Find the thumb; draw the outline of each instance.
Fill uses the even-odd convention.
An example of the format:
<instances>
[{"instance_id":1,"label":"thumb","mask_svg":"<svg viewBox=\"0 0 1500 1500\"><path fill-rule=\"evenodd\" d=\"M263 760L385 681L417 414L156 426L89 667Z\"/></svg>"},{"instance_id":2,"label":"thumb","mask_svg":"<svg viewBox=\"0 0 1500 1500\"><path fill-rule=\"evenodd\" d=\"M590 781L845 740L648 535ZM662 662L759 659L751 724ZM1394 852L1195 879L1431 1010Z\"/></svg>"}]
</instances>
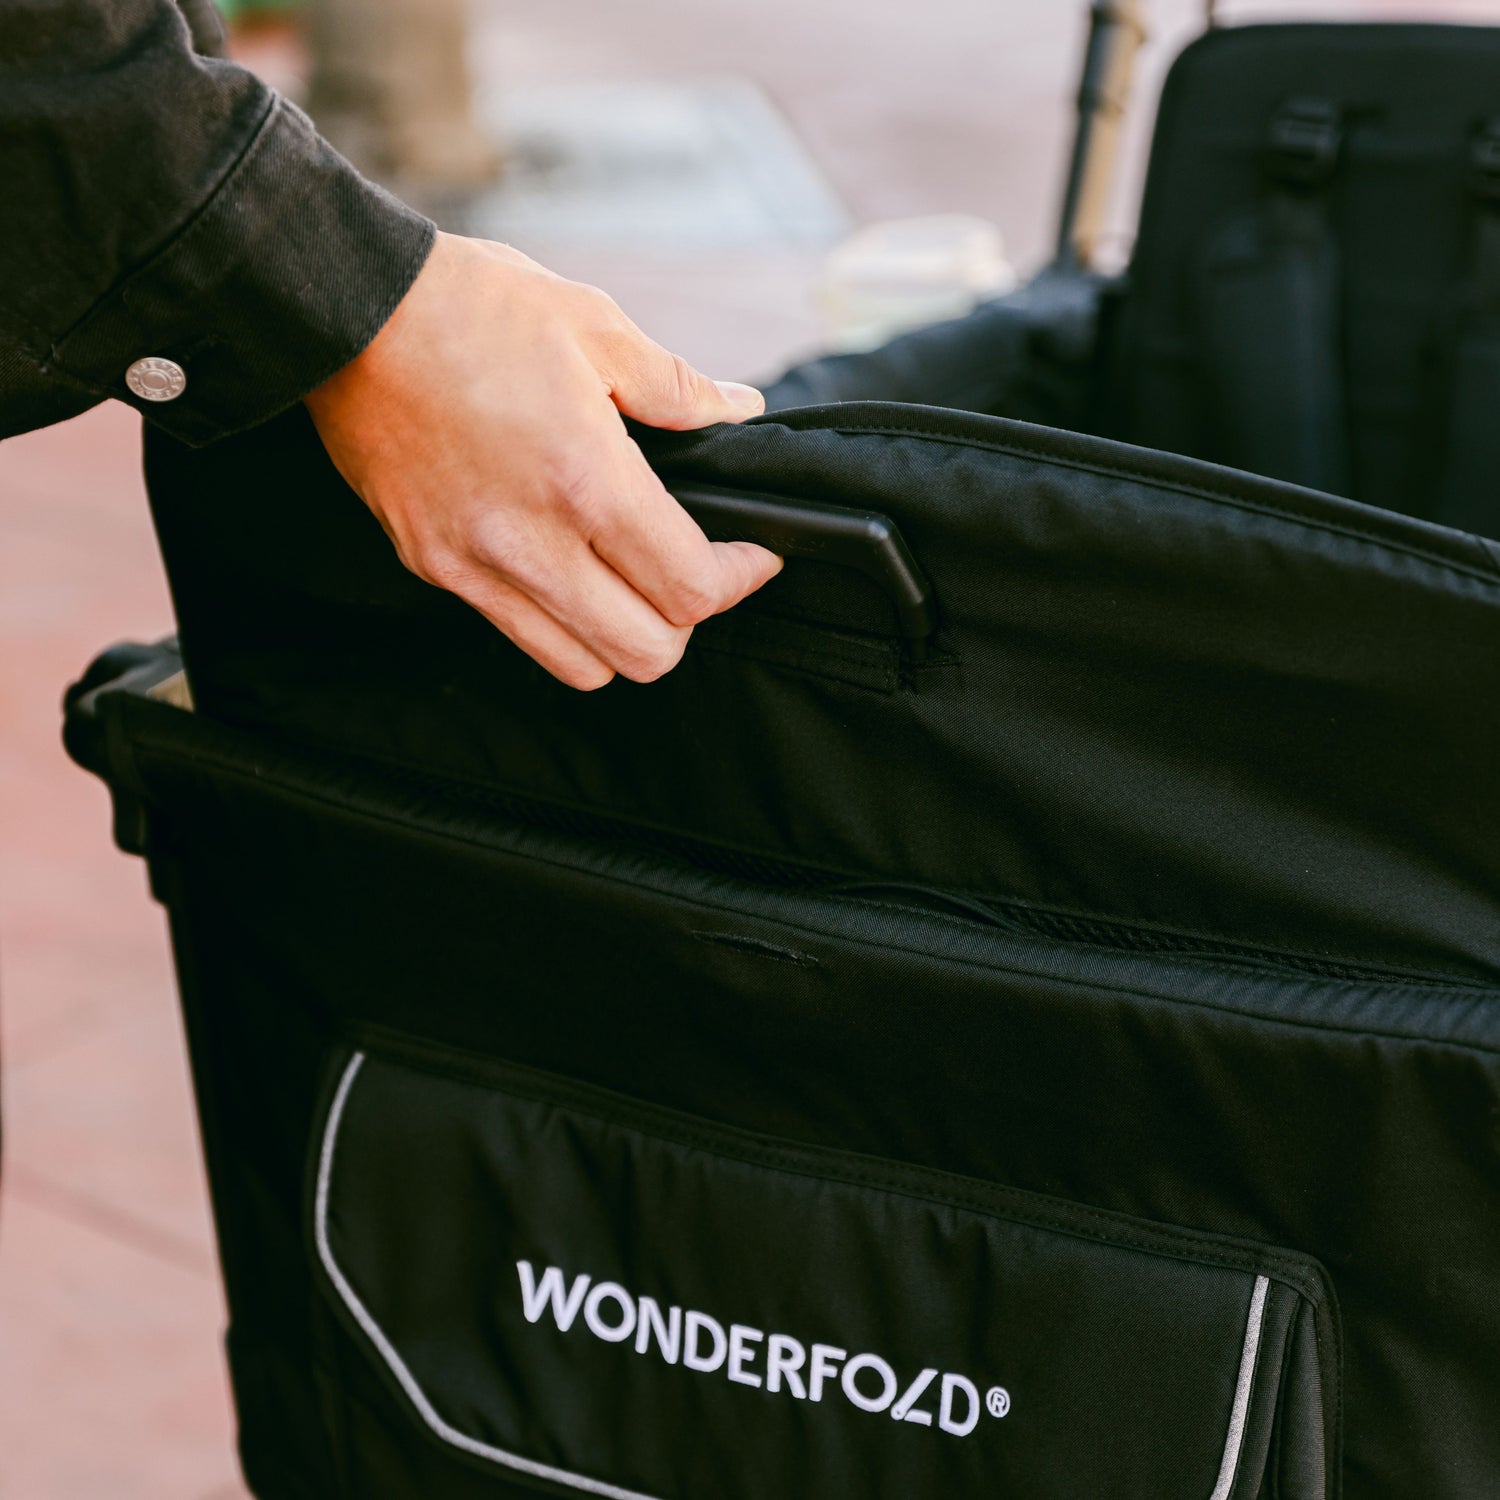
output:
<instances>
[{"instance_id":1,"label":"thumb","mask_svg":"<svg viewBox=\"0 0 1500 1500\"><path fill-rule=\"evenodd\" d=\"M690 430L721 422L740 422L764 412L764 399L756 389L739 383L713 381L633 328L634 338L628 347L619 351L612 363L611 397L622 414L647 425L670 430Z\"/></svg>"}]
</instances>

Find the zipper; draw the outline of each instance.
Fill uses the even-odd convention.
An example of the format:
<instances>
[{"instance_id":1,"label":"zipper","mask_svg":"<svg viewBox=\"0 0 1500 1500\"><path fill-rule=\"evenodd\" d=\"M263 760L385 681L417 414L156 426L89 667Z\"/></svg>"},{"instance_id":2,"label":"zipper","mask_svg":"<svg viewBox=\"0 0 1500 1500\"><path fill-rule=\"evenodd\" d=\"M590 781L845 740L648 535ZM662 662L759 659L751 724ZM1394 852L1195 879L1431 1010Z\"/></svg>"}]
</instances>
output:
<instances>
[{"instance_id":1,"label":"zipper","mask_svg":"<svg viewBox=\"0 0 1500 1500\"><path fill-rule=\"evenodd\" d=\"M782 892L799 892L865 909L939 919L1021 940L1041 940L1089 950L1216 962L1296 977L1420 987L1472 994L1493 992L1483 979L1467 975L1373 965L1322 954L1289 951L1150 924L1123 921L979 893L925 885L721 845L673 830L437 775L414 766L350 756L372 779L432 795L450 810L456 805L497 814L521 829L613 846L618 851L673 861L680 867ZM201 720L194 732L240 739L244 731L212 730ZM230 761L243 763L243 745L226 752ZM156 747L170 754L178 747L158 742ZM161 708L176 720L181 710ZM252 774L264 777L263 764Z\"/></svg>"},{"instance_id":2,"label":"zipper","mask_svg":"<svg viewBox=\"0 0 1500 1500\"><path fill-rule=\"evenodd\" d=\"M1038 939L1104 951L1230 963L1252 969L1331 980L1472 990L1475 980L1425 971L1389 968L1323 955L1288 951L1211 936L921 884L861 876L856 873L723 846L677 832L519 795L421 774L415 778L444 797L479 804L529 829L612 843L633 852L668 857L701 872L893 911L938 917L1024 939Z\"/></svg>"}]
</instances>

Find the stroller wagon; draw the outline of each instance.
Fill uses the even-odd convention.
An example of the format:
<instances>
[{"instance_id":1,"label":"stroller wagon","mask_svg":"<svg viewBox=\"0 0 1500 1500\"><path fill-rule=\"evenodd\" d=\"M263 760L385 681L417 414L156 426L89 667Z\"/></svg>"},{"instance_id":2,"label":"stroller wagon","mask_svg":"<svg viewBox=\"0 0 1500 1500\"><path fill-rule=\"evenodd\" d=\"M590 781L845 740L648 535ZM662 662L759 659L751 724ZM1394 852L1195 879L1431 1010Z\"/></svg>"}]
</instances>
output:
<instances>
[{"instance_id":1,"label":"stroller wagon","mask_svg":"<svg viewBox=\"0 0 1500 1500\"><path fill-rule=\"evenodd\" d=\"M1500 32L1428 25L1216 29L1185 52L1165 88L1134 263L1119 281L1064 264L965 321L790 373L758 423L640 440L664 479L716 534L766 538L791 560L761 595L698 630L684 663L661 682L580 696L555 684L461 604L408 576L299 413L195 453L153 435L147 467L182 643L103 657L69 698L68 745L113 787L119 842L144 856L171 920L231 1315L228 1341L248 1482L266 1500L583 1495L681 1500L1018 1496L1018 1500L1478 1500L1500 1494L1500 545L1500 110Z\"/></svg>"}]
</instances>

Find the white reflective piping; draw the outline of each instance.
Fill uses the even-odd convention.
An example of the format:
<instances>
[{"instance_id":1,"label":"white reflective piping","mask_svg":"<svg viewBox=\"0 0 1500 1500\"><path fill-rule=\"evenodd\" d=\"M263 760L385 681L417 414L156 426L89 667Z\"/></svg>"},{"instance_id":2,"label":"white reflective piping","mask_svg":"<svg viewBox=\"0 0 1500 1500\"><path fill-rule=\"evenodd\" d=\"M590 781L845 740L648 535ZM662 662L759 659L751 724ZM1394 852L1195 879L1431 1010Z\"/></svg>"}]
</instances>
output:
<instances>
[{"instance_id":1,"label":"white reflective piping","mask_svg":"<svg viewBox=\"0 0 1500 1500\"><path fill-rule=\"evenodd\" d=\"M1251 1301L1236 1389L1219 1477L1209 1500L1229 1500L1233 1490L1242 1449L1269 1286L1268 1278L1261 1274L1256 1279Z\"/></svg>"},{"instance_id":2,"label":"white reflective piping","mask_svg":"<svg viewBox=\"0 0 1500 1500\"><path fill-rule=\"evenodd\" d=\"M335 1260L328 1240L327 1219L335 1145L348 1097L365 1058L364 1053L353 1054L340 1080L330 1108L321 1145L315 1200L315 1241L320 1260L345 1306L376 1348L429 1429L444 1442L466 1452L527 1475L610 1500L658 1500L654 1497L533 1461L473 1439L449 1425L435 1409L403 1360L362 1302ZM1269 1288L1268 1278L1259 1274L1254 1284L1237 1383L1219 1476L1209 1500L1229 1500L1233 1490L1241 1454Z\"/></svg>"},{"instance_id":3,"label":"white reflective piping","mask_svg":"<svg viewBox=\"0 0 1500 1500\"><path fill-rule=\"evenodd\" d=\"M321 1148L315 1200L315 1241L320 1260L344 1304L381 1355L426 1425L444 1442L473 1455L536 1478L610 1500L657 1500L650 1496L545 1465L480 1442L451 1427L439 1415L400 1356L353 1289L332 1255L327 1232L327 1212L336 1139L348 1096L364 1060L364 1053L354 1054L340 1079L328 1116Z\"/></svg>"}]
</instances>

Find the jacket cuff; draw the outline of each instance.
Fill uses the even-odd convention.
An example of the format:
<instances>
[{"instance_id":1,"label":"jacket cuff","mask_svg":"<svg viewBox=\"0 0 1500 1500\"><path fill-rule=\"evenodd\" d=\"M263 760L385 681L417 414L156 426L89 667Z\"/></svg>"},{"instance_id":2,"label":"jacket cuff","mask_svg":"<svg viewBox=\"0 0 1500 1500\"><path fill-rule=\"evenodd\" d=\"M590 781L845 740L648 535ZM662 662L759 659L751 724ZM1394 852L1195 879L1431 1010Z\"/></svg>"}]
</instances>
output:
<instances>
[{"instance_id":1,"label":"jacket cuff","mask_svg":"<svg viewBox=\"0 0 1500 1500\"><path fill-rule=\"evenodd\" d=\"M302 111L274 93L266 116L245 152L201 209L156 256L109 291L53 349L48 364L54 373L88 389L127 402L175 437L197 446L261 422L294 403L360 353L389 318L426 260L436 233L432 223L359 174L322 139ZM178 397L155 401L141 399L126 384L126 372L136 361L151 357L175 362L187 377Z\"/></svg>"}]
</instances>

